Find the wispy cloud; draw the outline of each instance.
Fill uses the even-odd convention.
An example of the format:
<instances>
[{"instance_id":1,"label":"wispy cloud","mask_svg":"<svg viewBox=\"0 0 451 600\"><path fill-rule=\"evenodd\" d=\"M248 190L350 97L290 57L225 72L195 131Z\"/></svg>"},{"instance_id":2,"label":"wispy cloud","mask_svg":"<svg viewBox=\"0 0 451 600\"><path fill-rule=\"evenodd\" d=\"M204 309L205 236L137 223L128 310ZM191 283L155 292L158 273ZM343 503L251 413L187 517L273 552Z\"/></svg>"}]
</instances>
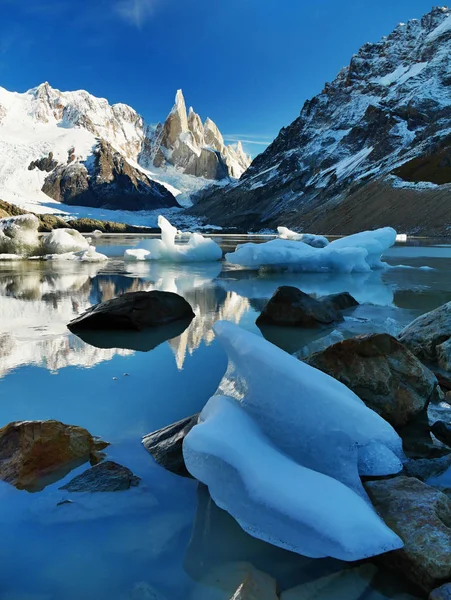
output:
<instances>
[{"instance_id":1,"label":"wispy cloud","mask_svg":"<svg viewBox=\"0 0 451 600\"><path fill-rule=\"evenodd\" d=\"M241 141L242 143L249 144L264 146L268 146L273 140L270 136L266 136L243 134L229 134L223 136L225 141L230 142L236 142Z\"/></svg>"},{"instance_id":2,"label":"wispy cloud","mask_svg":"<svg viewBox=\"0 0 451 600\"><path fill-rule=\"evenodd\" d=\"M141 29L144 24L154 13L158 0L117 0L114 6L115 13L129 24Z\"/></svg>"}]
</instances>

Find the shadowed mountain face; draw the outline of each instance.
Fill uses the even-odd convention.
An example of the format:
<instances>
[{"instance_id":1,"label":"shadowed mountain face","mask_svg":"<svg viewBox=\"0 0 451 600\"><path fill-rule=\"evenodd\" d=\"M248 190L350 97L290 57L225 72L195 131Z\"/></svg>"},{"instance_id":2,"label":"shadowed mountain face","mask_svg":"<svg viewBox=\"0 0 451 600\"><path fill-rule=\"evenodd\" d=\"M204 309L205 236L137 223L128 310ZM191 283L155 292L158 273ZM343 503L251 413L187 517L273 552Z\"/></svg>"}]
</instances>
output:
<instances>
[{"instance_id":1,"label":"shadowed mountain face","mask_svg":"<svg viewBox=\"0 0 451 600\"><path fill-rule=\"evenodd\" d=\"M390 35L373 44L366 43L331 83L327 83L319 95L306 102L298 118L281 132L271 145L259 155L237 183L221 188L211 188L203 192L190 212L217 224L256 230L281 224L332 233L352 233L362 228L390 225L411 233L437 234L446 232L451 220L446 201L451 187L451 67L449 58L451 51L451 10L445 7L435 7L428 15L398 25Z\"/></svg>"}]
</instances>

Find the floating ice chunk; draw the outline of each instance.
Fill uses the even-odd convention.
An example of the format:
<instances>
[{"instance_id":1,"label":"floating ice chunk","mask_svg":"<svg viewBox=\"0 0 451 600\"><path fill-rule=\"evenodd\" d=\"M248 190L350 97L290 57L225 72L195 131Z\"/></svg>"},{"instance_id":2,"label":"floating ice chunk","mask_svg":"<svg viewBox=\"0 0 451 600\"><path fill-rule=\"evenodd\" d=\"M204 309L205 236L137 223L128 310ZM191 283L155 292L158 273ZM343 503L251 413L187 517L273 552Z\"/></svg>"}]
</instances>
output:
<instances>
[{"instance_id":1,"label":"floating ice chunk","mask_svg":"<svg viewBox=\"0 0 451 600\"><path fill-rule=\"evenodd\" d=\"M402 541L387 527L368 503L336 479L304 467L273 445L241 405L233 399L222 396L213 396L200 415L200 421L185 438L183 449L185 462L191 474L208 485L210 494L217 505L229 512L247 533L277 546L314 558L330 556L349 561L358 560L402 547ZM300 438L305 431L299 431Z\"/></svg>"},{"instance_id":2,"label":"floating ice chunk","mask_svg":"<svg viewBox=\"0 0 451 600\"><path fill-rule=\"evenodd\" d=\"M31 260L58 261L67 261L84 262L93 263L107 261L108 257L105 255L97 252L95 247L88 245L88 249L75 252L69 252L58 254L47 254L39 256L30 257Z\"/></svg>"},{"instance_id":3,"label":"floating ice chunk","mask_svg":"<svg viewBox=\"0 0 451 600\"><path fill-rule=\"evenodd\" d=\"M0 261L10 261L23 260L24 257L22 255L3 253L1 253L0 256Z\"/></svg>"},{"instance_id":4,"label":"floating ice chunk","mask_svg":"<svg viewBox=\"0 0 451 600\"><path fill-rule=\"evenodd\" d=\"M388 227L372 231L362 232L333 241L327 246L323 248L315 248L289 240L276 239L262 244L249 243L238 245L234 252L226 254L226 259L231 263L250 268L269 267L294 271L317 272L337 272L341 273L364 272L376 268L380 268L384 266L380 256L395 243L396 233L394 229Z\"/></svg>"},{"instance_id":5,"label":"floating ice chunk","mask_svg":"<svg viewBox=\"0 0 451 600\"><path fill-rule=\"evenodd\" d=\"M0 253L4 254L29 255L38 252L40 241L38 232L39 224L39 219L34 215L30 214L26 214L15 217L0 219Z\"/></svg>"},{"instance_id":6,"label":"floating ice chunk","mask_svg":"<svg viewBox=\"0 0 451 600\"><path fill-rule=\"evenodd\" d=\"M124 258L127 260L144 260L174 262L201 262L221 260L222 256L222 250L212 239L206 238L197 233L191 233L186 244L176 244L177 229L171 225L167 219L160 215L158 218L158 224L161 230L161 239L147 239L142 241L133 249L125 251ZM136 253L137 250L146 250L149 254Z\"/></svg>"},{"instance_id":7,"label":"floating ice chunk","mask_svg":"<svg viewBox=\"0 0 451 600\"><path fill-rule=\"evenodd\" d=\"M85 238L77 231L73 229L55 229L48 236L44 237L42 244L43 248L45 254L63 254L71 252L77 252L90 249L89 241Z\"/></svg>"},{"instance_id":8,"label":"floating ice chunk","mask_svg":"<svg viewBox=\"0 0 451 600\"><path fill-rule=\"evenodd\" d=\"M361 454L365 459L365 475L393 474L401 470L404 457L401 440L390 424L368 407L351 390L335 379L297 359L258 336L248 332L229 322L219 322L213 327L218 339L228 354L229 366L217 392L236 398L257 423L265 435L286 454L304 466L335 478L366 498L358 473L358 465ZM388 449L384 454L376 455L367 449L370 444L372 448L375 442Z\"/></svg>"},{"instance_id":9,"label":"floating ice chunk","mask_svg":"<svg viewBox=\"0 0 451 600\"><path fill-rule=\"evenodd\" d=\"M133 262L144 261L150 257L150 252L142 248L135 249L127 249L124 254L124 260L126 261Z\"/></svg>"},{"instance_id":10,"label":"floating ice chunk","mask_svg":"<svg viewBox=\"0 0 451 600\"><path fill-rule=\"evenodd\" d=\"M280 239L299 241L303 242L313 247L320 248L327 246L329 242L326 237L319 235L310 234L306 233L297 233L292 231L285 227L279 226L277 229Z\"/></svg>"},{"instance_id":11,"label":"floating ice chunk","mask_svg":"<svg viewBox=\"0 0 451 600\"><path fill-rule=\"evenodd\" d=\"M408 238L407 234L397 234L396 237L396 242L407 242L407 238Z\"/></svg>"},{"instance_id":12,"label":"floating ice chunk","mask_svg":"<svg viewBox=\"0 0 451 600\"><path fill-rule=\"evenodd\" d=\"M368 253L366 261L371 268L382 268L386 265L381 260L381 255L389 248L395 244L397 233L392 227L386 227L371 231L365 231L335 240L328 246L332 249L355 248L365 249Z\"/></svg>"}]
</instances>

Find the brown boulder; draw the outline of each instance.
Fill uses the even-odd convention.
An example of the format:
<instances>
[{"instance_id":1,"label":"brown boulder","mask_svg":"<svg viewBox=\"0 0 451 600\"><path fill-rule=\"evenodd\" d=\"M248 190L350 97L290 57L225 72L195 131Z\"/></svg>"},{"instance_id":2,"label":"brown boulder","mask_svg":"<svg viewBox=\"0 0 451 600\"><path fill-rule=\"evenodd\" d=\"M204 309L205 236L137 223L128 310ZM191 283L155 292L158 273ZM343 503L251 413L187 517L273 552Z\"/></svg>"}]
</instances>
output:
<instances>
[{"instance_id":1,"label":"brown boulder","mask_svg":"<svg viewBox=\"0 0 451 600\"><path fill-rule=\"evenodd\" d=\"M344 320L340 310L345 307L354 306L358 303L348 294L339 294L317 299L292 286L281 286L275 292L257 319L257 325L270 324L283 326L316 327L325 324L329 324Z\"/></svg>"},{"instance_id":2,"label":"brown boulder","mask_svg":"<svg viewBox=\"0 0 451 600\"><path fill-rule=\"evenodd\" d=\"M178 320L194 318L194 313L188 302L176 293L157 291L146 292L139 291L137 292L130 292L91 307L81 315L70 322L67 327L74 332L87 329L98 330L134 330L139 331L148 327L154 327L167 324Z\"/></svg>"},{"instance_id":3,"label":"brown boulder","mask_svg":"<svg viewBox=\"0 0 451 600\"><path fill-rule=\"evenodd\" d=\"M128 468L111 461L105 461L94 466L77 476L68 483L59 489L71 492L108 492L123 491L139 485L140 478L134 475Z\"/></svg>"},{"instance_id":4,"label":"brown boulder","mask_svg":"<svg viewBox=\"0 0 451 600\"><path fill-rule=\"evenodd\" d=\"M391 479L367 482L365 488L376 509L386 523L404 541L404 548L381 555L378 559L389 568L401 573L428 593L437 586L451 579L451 499L438 490L428 486L416 479L402 476Z\"/></svg>"},{"instance_id":5,"label":"brown boulder","mask_svg":"<svg viewBox=\"0 0 451 600\"><path fill-rule=\"evenodd\" d=\"M49 484L61 478L74 468L87 461L97 462L103 457L99 452L109 444L95 438L85 429L77 426L67 425L55 420L46 421L29 421L13 422L0 429L0 479L9 483L20 489L25 489L29 491L39 491Z\"/></svg>"},{"instance_id":6,"label":"brown boulder","mask_svg":"<svg viewBox=\"0 0 451 600\"><path fill-rule=\"evenodd\" d=\"M335 344L307 358L307 363L337 379L351 389L371 408L394 426L399 427L404 425L427 408L429 402L441 399L437 380L433 373L427 368L401 343L388 334L368 334L354 337Z\"/></svg>"}]
</instances>

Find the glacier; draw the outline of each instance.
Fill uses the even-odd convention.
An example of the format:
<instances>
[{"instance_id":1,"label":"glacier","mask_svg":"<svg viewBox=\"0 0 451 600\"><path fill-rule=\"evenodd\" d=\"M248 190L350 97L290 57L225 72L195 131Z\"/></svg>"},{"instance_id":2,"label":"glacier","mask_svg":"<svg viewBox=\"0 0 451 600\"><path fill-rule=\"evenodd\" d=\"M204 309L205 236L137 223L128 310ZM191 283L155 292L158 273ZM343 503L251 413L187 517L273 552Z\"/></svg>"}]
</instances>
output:
<instances>
[{"instance_id":1,"label":"glacier","mask_svg":"<svg viewBox=\"0 0 451 600\"><path fill-rule=\"evenodd\" d=\"M161 239L147 239L140 242L135 248L127 249L124 254L125 261L133 262L142 261L185 262L200 262L217 261L222 259L222 251L219 245L212 240L197 233L186 234L184 237L188 242L181 244L175 244L176 237L179 236L178 231L166 218L161 215L158 218L158 225L161 230Z\"/></svg>"},{"instance_id":2,"label":"glacier","mask_svg":"<svg viewBox=\"0 0 451 600\"><path fill-rule=\"evenodd\" d=\"M362 232L335 240L326 246L320 248L314 247L291 240L279 239L272 240L261 244L249 243L238 245L235 251L226 254L226 260L232 264L250 268L270 267L274 269L287 269L291 271L352 273L369 271L373 269L383 268L386 264L381 261L381 255L396 242L396 231L392 228L386 227L370 231Z\"/></svg>"},{"instance_id":3,"label":"glacier","mask_svg":"<svg viewBox=\"0 0 451 600\"><path fill-rule=\"evenodd\" d=\"M34 214L25 214L19 216L0 219L0 260L18 260L27 258L32 259L52 260L59 259L74 260L82 262L99 262L108 260L106 256L96 252L96 248L90 245L90 240L85 238L77 231L70 229L57 229L47 235L39 236L39 220Z\"/></svg>"},{"instance_id":4,"label":"glacier","mask_svg":"<svg viewBox=\"0 0 451 600\"><path fill-rule=\"evenodd\" d=\"M217 337L227 353L230 364L215 396L210 399L200 415L199 422L186 437L183 448L185 462L190 473L208 486L215 502L230 513L251 535L311 557L330 556L347 560L357 560L401 547L401 541L383 523L373 510L361 483L360 475L385 475L399 473L405 459L400 438L391 425L370 409L350 390L338 381L300 361L256 335L248 332L229 322L219 322L213 327Z\"/></svg>"}]
</instances>

